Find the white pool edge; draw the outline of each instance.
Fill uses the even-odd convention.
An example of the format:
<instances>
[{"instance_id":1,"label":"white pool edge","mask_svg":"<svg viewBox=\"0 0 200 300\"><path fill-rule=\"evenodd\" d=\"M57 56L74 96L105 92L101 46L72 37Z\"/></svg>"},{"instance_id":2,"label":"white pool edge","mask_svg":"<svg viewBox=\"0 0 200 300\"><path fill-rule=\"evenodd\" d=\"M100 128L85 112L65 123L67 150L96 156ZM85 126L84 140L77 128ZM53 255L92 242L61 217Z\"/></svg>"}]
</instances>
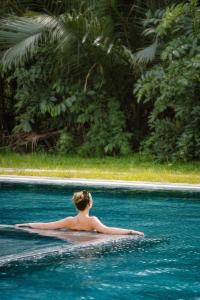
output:
<instances>
[{"instance_id":1,"label":"white pool edge","mask_svg":"<svg viewBox=\"0 0 200 300\"><path fill-rule=\"evenodd\" d=\"M95 187L122 189L145 190L155 190L188 191L192 191L200 192L200 184L193 184L175 183L177 184L172 183L150 182L133 181L117 180L106 180L84 179L76 179L60 178L50 177L30 176L4 175L0 175L0 182L9 183L20 183L48 185L76 186L83 187L92 187L97 188Z\"/></svg>"}]
</instances>

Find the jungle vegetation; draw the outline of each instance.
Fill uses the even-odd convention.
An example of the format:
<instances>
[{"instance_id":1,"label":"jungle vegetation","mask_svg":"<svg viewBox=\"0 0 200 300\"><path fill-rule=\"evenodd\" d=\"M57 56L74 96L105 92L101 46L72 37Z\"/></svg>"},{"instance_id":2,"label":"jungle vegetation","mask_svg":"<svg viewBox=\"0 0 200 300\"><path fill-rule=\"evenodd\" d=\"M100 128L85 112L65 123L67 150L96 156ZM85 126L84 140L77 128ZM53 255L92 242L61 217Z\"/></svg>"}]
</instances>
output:
<instances>
[{"instance_id":1,"label":"jungle vegetation","mask_svg":"<svg viewBox=\"0 0 200 300\"><path fill-rule=\"evenodd\" d=\"M0 9L0 58L0 149L8 148L18 152L44 151L50 153L75 154L88 157L126 155L139 151L152 156L158 161L187 161L200 159L200 7L197 0L185 1L152 0L38 0L5 0Z\"/></svg>"}]
</instances>

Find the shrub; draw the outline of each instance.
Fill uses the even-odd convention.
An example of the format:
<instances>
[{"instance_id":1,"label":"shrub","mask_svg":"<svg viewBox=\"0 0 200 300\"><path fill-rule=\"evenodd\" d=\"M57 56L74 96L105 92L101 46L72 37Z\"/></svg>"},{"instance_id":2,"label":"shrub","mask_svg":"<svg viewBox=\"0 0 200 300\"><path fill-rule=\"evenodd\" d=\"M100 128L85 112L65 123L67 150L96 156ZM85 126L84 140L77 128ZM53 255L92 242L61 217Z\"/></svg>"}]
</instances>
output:
<instances>
[{"instance_id":1,"label":"shrub","mask_svg":"<svg viewBox=\"0 0 200 300\"><path fill-rule=\"evenodd\" d=\"M189 4L179 5L177 10L176 6L167 10L156 30L160 41L160 63L150 68L141 77L138 81L135 88L135 94L137 95L138 101L151 102L153 106L153 110L149 116L149 126L151 130L151 134L143 144L143 149L148 153L155 155L157 159L161 161L174 159L187 161L193 159L200 159L200 130L200 104L199 100L200 84L200 32L196 29L197 23L200 25L200 11L197 6L197 2L193 1ZM173 11L175 9L174 20L172 20L173 15Z\"/></svg>"}]
</instances>

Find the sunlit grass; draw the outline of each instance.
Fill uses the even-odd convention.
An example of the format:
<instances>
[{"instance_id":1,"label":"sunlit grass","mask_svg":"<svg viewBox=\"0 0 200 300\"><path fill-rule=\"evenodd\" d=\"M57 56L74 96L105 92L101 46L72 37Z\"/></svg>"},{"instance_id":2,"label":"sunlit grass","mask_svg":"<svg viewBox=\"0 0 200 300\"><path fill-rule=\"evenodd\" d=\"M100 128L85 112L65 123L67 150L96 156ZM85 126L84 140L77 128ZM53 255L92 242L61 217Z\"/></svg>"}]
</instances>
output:
<instances>
[{"instance_id":1,"label":"sunlit grass","mask_svg":"<svg viewBox=\"0 0 200 300\"><path fill-rule=\"evenodd\" d=\"M24 154L20 154L8 152L0 152L0 168L13 168L11 169L0 169L0 174L7 175L47 176L73 178L121 180L148 181L161 182L188 183L200 183L200 162L159 164L150 159L146 159L142 156L138 154L127 157L88 158L84 158L76 156L67 156L42 153Z\"/></svg>"}]
</instances>

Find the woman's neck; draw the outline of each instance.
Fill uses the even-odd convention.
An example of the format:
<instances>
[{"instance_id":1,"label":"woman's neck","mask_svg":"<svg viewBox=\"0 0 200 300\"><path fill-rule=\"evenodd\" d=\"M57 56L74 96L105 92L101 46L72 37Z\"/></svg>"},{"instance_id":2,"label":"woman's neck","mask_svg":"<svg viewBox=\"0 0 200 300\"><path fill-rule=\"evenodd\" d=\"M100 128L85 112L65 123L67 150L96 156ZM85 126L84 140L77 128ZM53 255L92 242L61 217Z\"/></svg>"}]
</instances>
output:
<instances>
[{"instance_id":1,"label":"woman's neck","mask_svg":"<svg viewBox=\"0 0 200 300\"><path fill-rule=\"evenodd\" d=\"M82 211L79 211L78 215L81 216L89 216L89 209L86 209Z\"/></svg>"}]
</instances>

